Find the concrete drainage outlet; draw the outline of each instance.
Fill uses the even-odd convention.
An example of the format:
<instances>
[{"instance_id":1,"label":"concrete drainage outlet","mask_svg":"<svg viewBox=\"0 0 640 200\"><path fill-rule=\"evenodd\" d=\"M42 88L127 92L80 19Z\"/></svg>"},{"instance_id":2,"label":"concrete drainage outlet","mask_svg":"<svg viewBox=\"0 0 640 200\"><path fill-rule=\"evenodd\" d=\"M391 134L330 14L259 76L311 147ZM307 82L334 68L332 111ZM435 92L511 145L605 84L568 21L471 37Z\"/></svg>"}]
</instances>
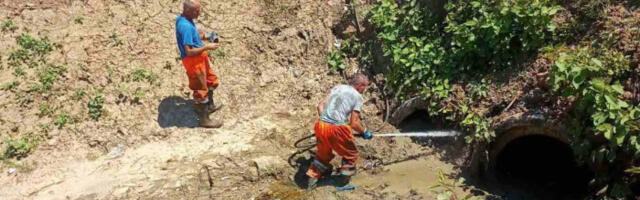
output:
<instances>
[{"instance_id":1,"label":"concrete drainage outlet","mask_svg":"<svg viewBox=\"0 0 640 200\"><path fill-rule=\"evenodd\" d=\"M587 167L576 163L566 132L562 127L552 126L547 125L541 116L520 116L506 121L497 127L496 132L497 138L489 147L489 170L497 184L505 191L505 197L520 199L576 199L585 198L580 195L587 194L588 182L592 179L593 175Z\"/></svg>"}]
</instances>

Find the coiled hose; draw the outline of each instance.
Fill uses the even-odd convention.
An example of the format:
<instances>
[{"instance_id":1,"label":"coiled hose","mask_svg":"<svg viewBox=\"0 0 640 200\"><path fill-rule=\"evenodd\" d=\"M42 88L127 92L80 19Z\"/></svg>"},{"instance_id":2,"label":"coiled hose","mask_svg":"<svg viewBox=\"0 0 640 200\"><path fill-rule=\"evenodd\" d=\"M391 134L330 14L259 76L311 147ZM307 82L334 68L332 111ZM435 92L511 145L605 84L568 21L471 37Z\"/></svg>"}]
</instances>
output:
<instances>
[{"instance_id":1,"label":"coiled hose","mask_svg":"<svg viewBox=\"0 0 640 200\"><path fill-rule=\"evenodd\" d=\"M294 147L298 149L298 150L291 155L288 159L288 162L290 166L294 168L298 167L297 163L293 162L292 163L293 158L300 154L301 154L308 151L314 155L314 151L309 151L316 146L316 142L315 139L311 141L306 141L316 137L314 133L311 134L302 138L298 140L294 143Z\"/></svg>"}]
</instances>

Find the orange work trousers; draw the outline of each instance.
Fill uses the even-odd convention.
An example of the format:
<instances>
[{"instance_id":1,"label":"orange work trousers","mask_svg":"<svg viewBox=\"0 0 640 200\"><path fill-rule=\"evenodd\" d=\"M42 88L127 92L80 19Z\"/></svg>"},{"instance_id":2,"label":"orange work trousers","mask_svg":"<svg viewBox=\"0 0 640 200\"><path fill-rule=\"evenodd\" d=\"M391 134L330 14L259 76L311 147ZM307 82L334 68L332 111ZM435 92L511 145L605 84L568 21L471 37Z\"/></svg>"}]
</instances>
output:
<instances>
[{"instance_id":1,"label":"orange work trousers","mask_svg":"<svg viewBox=\"0 0 640 200\"><path fill-rule=\"evenodd\" d=\"M196 56L188 56L182 59L182 62L186 71L189 81L189 87L193 92L193 96L196 101L196 104L205 100L209 91L209 87L217 88L219 83L218 82L218 77L214 74L212 69L210 63L208 55L206 51L203 51L200 55Z\"/></svg>"},{"instance_id":2,"label":"orange work trousers","mask_svg":"<svg viewBox=\"0 0 640 200\"><path fill-rule=\"evenodd\" d=\"M335 125L318 120L315 124L315 134L317 142L316 147L317 147L317 151L315 159L306 174L313 178L320 178L324 172L330 168L330 162L335 156L332 151L335 151L338 155L342 157L342 170L355 170L355 165L358 158L358 151L355 144L352 129L349 125Z\"/></svg>"}]
</instances>

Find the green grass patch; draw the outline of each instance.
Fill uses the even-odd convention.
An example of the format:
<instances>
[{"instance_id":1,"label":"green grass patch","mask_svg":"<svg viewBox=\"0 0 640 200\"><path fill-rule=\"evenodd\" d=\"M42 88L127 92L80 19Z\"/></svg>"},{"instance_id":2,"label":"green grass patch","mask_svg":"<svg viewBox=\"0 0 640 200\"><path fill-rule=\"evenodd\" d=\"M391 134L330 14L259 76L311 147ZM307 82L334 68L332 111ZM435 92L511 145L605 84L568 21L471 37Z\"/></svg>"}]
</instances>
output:
<instances>
[{"instance_id":1,"label":"green grass patch","mask_svg":"<svg viewBox=\"0 0 640 200\"><path fill-rule=\"evenodd\" d=\"M0 26L2 28L0 28L3 32L8 31L14 31L18 29L17 25L15 24L11 18L7 18Z\"/></svg>"},{"instance_id":2,"label":"green grass patch","mask_svg":"<svg viewBox=\"0 0 640 200\"><path fill-rule=\"evenodd\" d=\"M13 90L19 86L20 82L16 81L13 81L6 83L0 86L0 90L9 91L9 90Z\"/></svg>"},{"instance_id":3,"label":"green grass patch","mask_svg":"<svg viewBox=\"0 0 640 200\"><path fill-rule=\"evenodd\" d=\"M150 83L151 84L156 84L158 80L159 76L152 72L144 69L138 69L134 71L129 75L129 80L138 82L141 81L145 81Z\"/></svg>"}]
</instances>

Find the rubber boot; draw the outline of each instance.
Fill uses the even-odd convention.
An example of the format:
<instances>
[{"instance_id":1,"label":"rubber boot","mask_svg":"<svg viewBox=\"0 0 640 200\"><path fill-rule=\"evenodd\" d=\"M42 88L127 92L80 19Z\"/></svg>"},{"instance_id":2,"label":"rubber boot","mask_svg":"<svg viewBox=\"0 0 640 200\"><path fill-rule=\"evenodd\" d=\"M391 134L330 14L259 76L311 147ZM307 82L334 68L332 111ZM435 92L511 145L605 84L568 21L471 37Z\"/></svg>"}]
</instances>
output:
<instances>
[{"instance_id":1,"label":"rubber boot","mask_svg":"<svg viewBox=\"0 0 640 200\"><path fill-rule=\"evenodd\" d=\"M210 87L208 92L207 97L209 101L207 104L207 113L210 114L219 110L223 107L223 104L220 103L216 105L213 99L213 90L216 88Z\"/></svg>"},{"instance_id":2,"label":"rubber boot","mask_svg":"<svg viewBox=\"0 0 640 200\"><path fill-rule=\"evenodd\" d=\"M223 104L220 103L216 104L211 98L207 104L207 113L210 114L211 114L219 110L223 107Z\"/></svg>"},{"instance_id":3,"label":"rubber boot","mask_svg":"<svg viewBox=\"0 0 640 200\"><path fill-rule=\"evenodd\" d=\"M222 122L218 121L212 120L209 118L209 114L207 111L207 104L196 104L195 107L196 113L198 114L199 122L200 127L209 128L218 128L222 126Z\"/></svg>"},{"instance_id":4,"label":"rubber boot","mask_svg":"<svg viewBox=\"0 0 640 200\"><path fill-rule=\"evenodd\" d=\"M307 185L307 189L306 187L307 190L312 190L316 188L317 186L318 179L317 178L313 178L309 177Z\"/></svg>"}]
</instances>

